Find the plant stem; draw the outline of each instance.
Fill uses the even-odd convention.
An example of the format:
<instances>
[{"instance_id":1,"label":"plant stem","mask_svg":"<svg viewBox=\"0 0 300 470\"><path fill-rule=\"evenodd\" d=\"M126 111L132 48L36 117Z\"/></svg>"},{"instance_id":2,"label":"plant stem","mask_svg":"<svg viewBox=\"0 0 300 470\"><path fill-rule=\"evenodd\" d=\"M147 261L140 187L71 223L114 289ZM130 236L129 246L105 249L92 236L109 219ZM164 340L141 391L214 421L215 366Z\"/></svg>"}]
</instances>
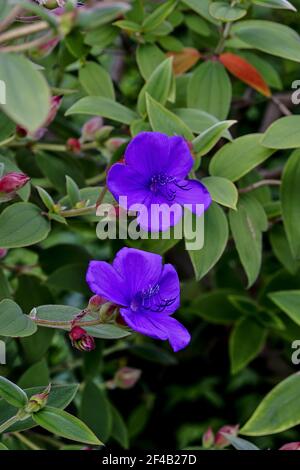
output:
<instances>
[{"instance_id":1,"label":"plant stem","mask_svg":"<svg viewBox=\"0 0 300 470\"><path fill-rule=\"evenodd\" d=\"M232 25L232 22L227 22L223 29L221 37L219 42L215 50L215 54L219 55L220 54L223 52L225 45L226 40L228 37L229 36ZM233 7L237 2L236 0L232 0L230 6Z\"/></svg>"},{"instance_id":2,"label":"plant stem","mask_svg":"<svg viewBox=\"0 0 300 470\"><path fill-rule=\"evenodd\" d=\"M2 43L15 39L25 36L29 35L46 30L49 28L49 24L45 21L40 21L40 22L32 24L28 26L19 27L8 31L4 33L0 34L0 43Z\"/></svg>"},{"instance_id":3,"label":"plant stem","mask_svg":"<svg viewBox=\"0 0 300 470\"><path fill-rule=\"evenodd\" d=\"M24 444L29 448L32 450L42 450L41 448L36 445L31 441L20 433L19 432L15 432L12 434L16 437Z\"/></svg>"},{"instance_id":4,"label":"plant stem","mask_svg":"<svg viewBox=\"0 0 300 470\"><path fill-rule=\"evenodd\" d=\"M267 180L262 180L252 184L244 188L240 188L239 191L240 194L244 194L265 186L279 186L281 185L281 181L279 180L265 179Z\"/></svg>"},{"instance_id":5,"label":"plant stem","mask_svg":"<svg viewBox=\"0 0 300 470\"><path fill-rule=\"evenodd\" d=\"M292 112L275 96L272 95L271 97L271 101L277 106L283 115L288 116L292 115Z\"/></svg>"},{"instance_id":6,"label":"plant stem","mask_svg":"<svg viewBox=\"0 0 300 470\"><path fill-rule=\"evenodd\" d=\"M66 329L71 329L73 322L73 320L69 321L55 321L47 320L36 318L32 318L32 322L33 321L38 325L51 328ZM96 320L89 320L78 322L77 325L81 327L97 326L98 325L103 324L102 320L98 319L94 319Z\"/></svg>"},{"instance_id":7,"label":"plant stem","mask_svg":"<svg viewBox=\"0 0 300 470\"><path fill-rule=\"evenodd\" d=\"M17 17L21 15L23 10L23 7L19 6L15 6L8 15L0 24L0 32L4 31L8 27L13 23L16 18Z\"/></svg>"},{"instance_id":8,"label":"plant stem","mask_svg":"<svg viewBox=\"0 0 300 470\"><path fill-rule=\"evenodd\" d=\"M0 426L0 433L2 433L7 429L17 422L19 421L19 416L17 413L16 415L10 418L6 421Z\"/></svg>"},{"instance_id":9,"label":"plant stem","mask_svg":"<svg viewBox=\"0 0 300 470\"><path fill-rule=\"evenodd\" d=\"M80 216L85 215L91 215L96 213L96 205L92 205L94 206L83 207L85 208L74 209L66 210L60 212L59 215L64 216L62 217L68 218Z\"/></svg>"},{"instance_id":10,"label":"plant stem","mask_svg":"<svg viewBox=\"0 0 300 470\"><path fill-rule=\"evenodd\" d=\"M20 52L29 50L40 46L46 43L53 38L52 33L49 33L45 35L34 40L21 44L13 45L5 47L0 48L1 53L2 52Z\"/></svg>"}]
</instances>

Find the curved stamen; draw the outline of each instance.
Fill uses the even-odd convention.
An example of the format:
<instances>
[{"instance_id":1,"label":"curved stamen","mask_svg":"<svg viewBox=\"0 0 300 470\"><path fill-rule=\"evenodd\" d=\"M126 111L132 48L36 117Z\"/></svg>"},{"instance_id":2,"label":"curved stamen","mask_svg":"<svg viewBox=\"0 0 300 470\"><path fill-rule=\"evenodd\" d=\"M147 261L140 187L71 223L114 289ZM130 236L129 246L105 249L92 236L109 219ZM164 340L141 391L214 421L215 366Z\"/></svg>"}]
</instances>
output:
<instances>
[{"instance_id":1,"label":"curved stamen","mask_svg":"<svg viewBox=\"0 0 300 470\"><path fill-rule=\"evenodd\" d=\"M187 191L191 189L189 186L189 182L190 181L186 180L179 182L175 177L160 173L151 178L150 186L150 190L155 194L160 193L169 201L174 201L176 197L177 189Z\"/></svg>"},{"instance_id":2,"label":"curved stamen","mask_svg":"<svg viewBox=\"0 0 300 470\"><path fill-rule=\"evenodd\" d=\"M153 311L157 313L163 312L167 307L171 305L175 302L176 298L170 299L163 299L160 294L160 286L157 284L151 287L150 285L148 289L144 289L141 293L142 302L142 306L145 310L149 310Z\"/></svg>"}]
</instances>

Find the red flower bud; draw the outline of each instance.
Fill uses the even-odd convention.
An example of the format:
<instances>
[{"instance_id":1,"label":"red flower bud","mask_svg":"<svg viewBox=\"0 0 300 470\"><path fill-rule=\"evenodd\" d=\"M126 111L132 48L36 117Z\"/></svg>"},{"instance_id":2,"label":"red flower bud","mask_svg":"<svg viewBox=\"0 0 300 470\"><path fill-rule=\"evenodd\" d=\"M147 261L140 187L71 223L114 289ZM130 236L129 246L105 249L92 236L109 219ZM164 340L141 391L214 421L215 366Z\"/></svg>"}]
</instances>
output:
<instances>
[{"instance_id":1,"label":"red flower bud","mask_svg":"<svg viewBox=\"0 0 300 470\"><path fill-rule=\"evenodd\" d=\"M211 448L214 443L214 435L213 431L211 427L209 427L205 433L203 435L202 440L202 444L205 449Z\"/></svg>"},{"instance_id":2,"label":"red flower bud","mask_svg":"<svg viewBox=\"0 0 300 470\"><path fill-rule=\"evenodd\" d=\"M15 192L22 188L30 179L26 174L13 172L7 174L1 178L0 179L0 193L4 193L6 194L10 193Z\"/></svg>"},{"instance_id":3,"label":"red flower bud","mask_svg":"<svg viewBox=\"0 0 300 470\"><path fill-rule=\"evenodd\" d=\"M92 141L96 139L97 135L98 131L99 132L103 125L103 121L102 117L93 117L84 124L82 128L82 140L85 141Z\"/></svg>"},{"instance_id":4,"label":"red flower bud","mask_svg":"<svg viewBox=\"0 0 300 470\"><path fill-rule=\"evenodd\" d=\"M109 151L114 152L122 145L129 140L125 139L126 138L120 138L114 137L116 138L112 138L108 140L107 140L106 144L105 144Z\"/></svg>"},{"instance_id":5,"label":"red flower bud","mask_svg":"<svg viewBox=\"0 0 300 470\"><path fill-rule=\"evenodd\" d=\"M52 96L51 101L50 110L48 114L47 118L44 124L44 127L48 127L54 120L56 116L62 101L62 96Z\"/></svg>"},{"instance_id":6,"label":"red flower bud","mask_svg":"<svg viewBox=\"0 0 300 470\"><path fill-rule=\"evenodd\" d=\"M0 249L0 259L3 259L6 255L8 251L7 249L1 248Z\"/></svg>"},{"instance_id":7,"label":"red flower bud","mask_svg":"<svg viewBox=\"0 0 300 470\"><path fill-rule=\"evenodd\" d=\"M93 337L89 335L88 334L84 329L78 326L74 326L69 333L69 336L73 347L81 351L89 352L95 349L95 342Z\"/></svg>"},{"instance_id":8,"label":"red flower bud","mask_svg":"<svg viewBox=\"0 0 300 470\"><path fill-rule=\"evenodd\" d=\"M109 389L110 388L114 388L129 389L135 386L136 382L137 383L141 376L142 371L139 369L137 369L129 367L123 367L117 371L113 379L107 383Z\"/></svg>"},{"instance_id":9,"label":"red flower bud","mask_svg":"<svg viewBox=\"0 0 300 470\"><path fill-rule=\"evenodd\" d=\"M25 408L25 412L30 413L34 413L39 411L46 406L51 389L51 384L48 385L48 386L42 393L31 396Z\"/></svg>"},{"instance_id":10,"label":"red flower bud","mask_svg":"<svg viewBox=\"0 0 300 470\"><path fill-rule=\"evenodd\" d=\"M224 437L222 433L231 434L229 435L237 436L239 427L239 425L226 425L222 427L221 427L217 433L216 434L215 441L214 443L216 447L220 449L230 445L230 442Z\"/></svg>"},{"instance_id":11,"label":"red flower bud","mask_svg":"<svg viewBox=\"0 0 300 470\"><path fill-rule=\"evenodd\" d=\"M282 446L279 450L291 451L294 450L300 450L300 442L290 442L292 443L288 443Z\"/></svg>"},{"instance_id":12,"label":"red flower bud","mask_svg":"<svg viewBox=\"0 0 300 470\"><path fill-rule=\"evenodd\" d=\"M76 154L80 153L81 149L81 145L79 140L76 138L69 138L66 145L68 150L73 153Z\"/></svg>"},{"instance_id":13,"label":"red flower bud","mask_svg":"<svg viewBox=\"0 0 300 470\"><path fill-rule=\"evenodd\" d=\"M93 312L97 312L100 310L101 306L108 302L107 301L107 300L102 297L98 295L95 295L90 298L88 306L88 309Z\"/></svg>"}]
</instances>

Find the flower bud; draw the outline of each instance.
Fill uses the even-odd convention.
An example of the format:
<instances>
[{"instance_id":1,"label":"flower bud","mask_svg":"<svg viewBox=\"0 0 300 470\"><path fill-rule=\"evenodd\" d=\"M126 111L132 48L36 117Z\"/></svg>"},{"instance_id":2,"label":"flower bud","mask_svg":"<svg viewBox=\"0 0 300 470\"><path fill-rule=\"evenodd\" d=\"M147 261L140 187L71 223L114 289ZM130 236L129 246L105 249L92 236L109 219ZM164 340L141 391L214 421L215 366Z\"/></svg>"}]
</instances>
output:
<instances>
[{"instance_id":1,"label":"flower bud","mask_svg":"<svg viewBox=\"0 0 300 470\"><path fill-rule=\"evenodd\" d=\"M300 442L290 442L292 443L288 443L282 446L279 450L291 451L294 450L300 450Z\"/></svg>"},{"instance_id":2,"label":"flower bud","mask_svg":"<svg viewBox=\"0 0 300 470\"><path fill-rule=\"evenodd\" d=\"M53 9L59 7L64 7L65 5L65 0L37 0L40 5L45 7L49 9Z\"/></svg>"},{"instance_id":3,"label":"flower bud","mask_svg":"<svg viewBox=\"0 0 300 470\"><path fill-rule=\"evenodd\" d=\"M24 410L27 413L34 413L39 411L46 406L51 389L51 384L48 385L48 386L42 393L34 395L30 398Z\"/></svg>"},{"instance_id":4,"label":"flower bud","mask_svg":"<svg viewBox=\"0 0 300 470\"><path fill-rule=\"evenodd\" d=\"M107 383L108 388L115 388L128 389L133 388L140 378L141 376L142 371L139 369L137 369L129 367L123 367L117 371L113 379Z\"/></svg>"},{"instance_id":5,"label":"flower bud","mask_svg":"<svg viewBox=\"0 0 300 470\"><path fill-rule=\"evenodd\" d=\"M216 432L215 443L214 441L215 446L219 449L221 449L231 444L230 443L222 434L223 433L229 434L233 436L237 436L239 427L239 425L226 425L222 427L221 427L217 433Z\"/></svg>"},{"instance_id":6,"label":"flower bud","mask_svg":"<svg viewBox=\"0 0 300 470\"><path fill-rule=\"evenodd\" d=\"M89 352L95 349L95 342L93 337L89 335L88 334L84 329L78 326L74 326L69 333L69 336L73 347L81 351Z\"/></svg>"},{"instance_id":7,"label":"flower bud","mask_svg":"<svg viewBox=\"0 0 300 470\"><path fill-rule=\"evenodd\" d=\"M107 301L107 300L102 297L98 295L95 295L91 297L88 304L88 310L90 310L92 312L99 312L101 308L101 306L108 302Z\"/></svg>"},{"instance_id":8,"label":"flower bud","mask_svg":"<svg viewBox=\"0 0 300 470\"><path fill-rule=\"evenodd\" d=\"M112 138L108 140L105 145L109 151L114 152L122 145L126 142L128 141L128 139L122 138Z\"/></svg>"},{"instance_id":9,"label":"flower bud","mask_svg":"<svg viewBox=\"0 0 300 470\"><path fill-rule=\"evenodd\" d=\"M209 427L205 433L203 435L202 440L202 444L205 449L211 448L214 443L214 435L213 431L211 427Z\"/></svg>"},{"instance_id":10,"label":"flower bud","mask_svg":"<svg viewBox=\"0 0 300 470\"><path fill-rule=\"evenodd\" d=\"M89 120L83 125L81 133L82 133L82 141L93 141L97 139L97 135L102 127L103 127L103 121L102 117L94 117Z\"/></svg>"},{"instance_id":11,"label":"flower bud","mask_svg":"<svg viewBox=\"0 0 300 470\"><path fill-rule=\"evenodd\" d=\"M98 131L97 136L97 140L102 141L104 141L109 138L110 135L113 130L113 128L112 126L104 125L106 126L102 126L102 128Z\"/></svg>"},{"instance_id":12,"label":"flower bud","mask_svg":"<svg viewBox=\"0 0 300 470\"><path fill-rule=\"evenodd\" d=\"M3 259L6 255L8 251L7 249L1 248L0 249L0 259Z\"/></svg>"},{"instance_id":13,"label":"flower bud","mask_svg":"<svg viewBox=\"0 0 300 470\"><path fill-rule=\"evenodd\" d=\"M28 176L22 173L11 172L0 178L0 193L4 193L6 194L15 192L22 188L30 179Z\"/></svg>"},{"instance_id":14,"label":"flower bud","mask_svg":"<svg viewBox=\"0 0 300 470\"><path fill-rule=\"evenodd\" d=\"M80 153L81 149L81 145L79 139L75 138L69 138L67 141L66 146L69 151L75 154L76 154Z\"/></svg>"},{"instance_id":15,"label":"flower bud","mask_svg":"<svg viewBox=\"0 0 300 470\"><path fill-rule=\"evenodd\" d=\"M44 127L48 127L54 120L60 107L62 99L62 96L56 96L56 95L51 97L51 101L50 110L48 114L47 118L44 124Z\"/></svg>"}]
</instances>

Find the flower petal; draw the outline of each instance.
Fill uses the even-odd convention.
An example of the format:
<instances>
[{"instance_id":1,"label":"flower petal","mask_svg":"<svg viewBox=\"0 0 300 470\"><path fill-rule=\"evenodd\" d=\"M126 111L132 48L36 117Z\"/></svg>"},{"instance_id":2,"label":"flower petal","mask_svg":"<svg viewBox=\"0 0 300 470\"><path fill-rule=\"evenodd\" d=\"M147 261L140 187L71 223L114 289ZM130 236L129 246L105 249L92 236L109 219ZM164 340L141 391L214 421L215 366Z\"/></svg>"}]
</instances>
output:
<instances>
[{"instance_id":1,"label":"flower petal","mask_svg":"<svg viewBox=\"0 0 300 470\"><path fill-rule=\"evenodd\" d=\"M161 340L169 340L172 347L175 352L187 346L190 341L190 334L182 324L172 317L157 313L142 314L137 312L133 312L129 309L121 309L120 312L125 321L133 330L150 337Z\"/></svg>"},{"instance_id":2,"label":"flower petal","mask_svg":"<svg viewBox=\"0 0 300 470\"><path fill-rule=\"evenodd\" d=\"M192 205L191 209L193 213L197 214L198 216L202 215L205 210L207 210L210 205L212 200L209 192L203 184L198 181L194 180L184 180L177 182L178 189L176 193L175 202L176 202L182 205Z\"/></svg>"},{"instance_id":3,"label":"flower petal","mask_svg":"<svg viewBox=\"0 0 300 470\"><path fill-rule=\"evenodd\" d=\"M160 290L159 293L161 299L166 300L173 300L173 302L168 306L164 308L163 313L169 314L169 315L173 313L179 308L180 304L180 285L178 275L176 269L170 264L164 265L161 277L159 281Z\"/></svg>"},{"instance_id":4,"label":"flower petal","mask_svg":"<svg viewBox=\"0 0 300 470\"><path fill-rule=\"evenodd\" d=\"M169 153L168 168L167 172L168 174L178 178L183 179L187 176L193 167L194 161L187 143L183 137L179 136L175 136L170 138L169 137L170 148Z\"/></svg>"},{"instance_id":5,"label":"flower petal","mask_svg":"<svg viewBox=\"0 0 300 470\"><path fill-rule=\"evenodd\" d=\"M125 154L125 162L134 169L141 175L146 175L151 178L154 175L163 172L168 165L170 142L170 140L167 135L157 132L142 132L133 139L127 147Z\"/></svg>"},{"instance_id":6,"label":"flower petal","mask_svg":"<svg viewBox=\"0 0 300 470\"><path fill-rule=\"evenodd\" d=\"M92 292L103 297L108 300L122 306L130 305L130 299L126 290L126 282L114 268L108 263L101 261L91 261L89 264L86 277L86 280Z\"/></svg>"},{"instance_id":7,"label":"flower petal","mask_svg":"<svg viewBox=\"0 0 300 470\"><path fill-rule=\"evenodd\" d=\"M114 269L120 274L126 282L126 286L128 290L128 296L132 299L135 294L146 287L148 287L157 283L162 273L162 258L160 255L132 248L122 248L117 254L113 264Z\"/></svg>"},{"instance_id":8,"label":"flower petal","mask_svg":"<svg viewBox=\"0 0 300 470\"><path fill-rule=\"evenodd\" d=\"M110 169L107 176L107 184L108 188L118 202L120 196L127 196L127 210L132 205L138 203L144 203L150 192L147 188L147 175L142 175L138 173L131 167L124 164L116 163Z\"/></svg>"},{"instance_id":9,"label":"flower petal","mask_svg":"<svg viewBox=\"0 0 300 470\"><path fill-rule=\"evenodd\" d=\"M175 202L175 203L170 204L160 196L152 196L151 201L143 211L139 212L137 220L141 228L145 231L157 232L161 231L165 231L174 226L178 223L182 216L182 209L181 205Z\"/></svg>"}]
</instances>

